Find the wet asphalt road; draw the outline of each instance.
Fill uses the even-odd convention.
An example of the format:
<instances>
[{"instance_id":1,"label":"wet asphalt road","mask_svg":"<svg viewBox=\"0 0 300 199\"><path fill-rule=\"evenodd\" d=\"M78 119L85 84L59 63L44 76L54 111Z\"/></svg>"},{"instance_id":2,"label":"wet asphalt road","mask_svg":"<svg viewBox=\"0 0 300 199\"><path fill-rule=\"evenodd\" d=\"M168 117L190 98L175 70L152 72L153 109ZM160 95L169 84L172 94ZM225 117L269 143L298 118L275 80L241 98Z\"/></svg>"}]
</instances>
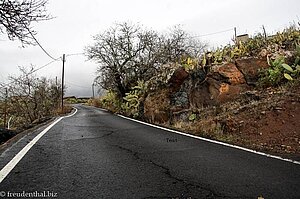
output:
<instances>
[{"instance_id":1,"label":"wet asphalt road","mask_svg":"<svg viewBox=\"0 0 300 199\"><path fill-rule=\"evenodd\" d=\"M300 165L295 164L207 142L154 128L121 118L96 108L77 105L78 112L73 116L62 120L46 133L30 150L0 185L0 193L8 197L8 193L23 192L30 193L34 192L43 193L65 199L80 198L217 198L256 198L262 195L265 199L274 198L300 198ZM18 149L32 138L33 134L25 137L20 141L7 149L0 157L0 163L1 169L5 164Z\"/></svg>"}]
</instances>

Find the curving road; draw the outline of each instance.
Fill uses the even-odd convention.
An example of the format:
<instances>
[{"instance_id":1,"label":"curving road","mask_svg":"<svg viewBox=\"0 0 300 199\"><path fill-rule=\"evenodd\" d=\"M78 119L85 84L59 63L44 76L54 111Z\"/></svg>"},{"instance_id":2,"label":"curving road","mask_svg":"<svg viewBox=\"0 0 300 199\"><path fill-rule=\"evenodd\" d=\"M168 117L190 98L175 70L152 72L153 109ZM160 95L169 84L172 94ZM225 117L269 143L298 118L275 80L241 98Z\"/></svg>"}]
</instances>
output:
<instances>
[{"instance_id":1,"label":"curving road","mask_svg":"<svg viewBox=\"0 0 300 199\"><path fill-rule=\"evenodd\" d=\"M259 155L252 153L204 141L162 130L127 120L96 108L81 105L77 105L78 112L74 116L63 119L51 128L30 150L2 182L0 186L0 197L12 198L21 193L39 197L46 196L66 199L79 198L213 198L257 198L261 196L267 199L272 198L300 198L300 165ZM37 133L33 133L25 137L2 153L0 160L1 168Z\"/></svg>"}]
</instances>

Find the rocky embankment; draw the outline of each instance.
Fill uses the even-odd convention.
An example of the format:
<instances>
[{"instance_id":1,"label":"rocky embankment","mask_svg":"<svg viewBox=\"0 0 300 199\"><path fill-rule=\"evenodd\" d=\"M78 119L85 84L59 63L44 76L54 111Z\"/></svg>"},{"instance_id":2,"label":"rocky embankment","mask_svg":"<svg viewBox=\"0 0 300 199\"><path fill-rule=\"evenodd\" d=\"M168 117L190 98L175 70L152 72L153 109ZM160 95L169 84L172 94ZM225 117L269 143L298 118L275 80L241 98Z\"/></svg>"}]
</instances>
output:
<instances>
[{"instance_id":1,"label":"rocky embankment","mask_svg":"<svg viewBox=\"0 0 300 199\"><path fill-rule=\"evenodd\" d=\"M182 68L177 69L170 79L168 85L148 95L145 100L144 105L144 118L149 122L163 125L202 136L248 147L253 149L286 156L296 159L300 159L300 100L299 81L295 81L280 87L274 88L266 88L258 87L259 73L262 69L269 68L266 58L247 58L234 61L236 62L212 66L208 72L203 69L193 70L190 74Z\"/></svg>"}]
</instances>

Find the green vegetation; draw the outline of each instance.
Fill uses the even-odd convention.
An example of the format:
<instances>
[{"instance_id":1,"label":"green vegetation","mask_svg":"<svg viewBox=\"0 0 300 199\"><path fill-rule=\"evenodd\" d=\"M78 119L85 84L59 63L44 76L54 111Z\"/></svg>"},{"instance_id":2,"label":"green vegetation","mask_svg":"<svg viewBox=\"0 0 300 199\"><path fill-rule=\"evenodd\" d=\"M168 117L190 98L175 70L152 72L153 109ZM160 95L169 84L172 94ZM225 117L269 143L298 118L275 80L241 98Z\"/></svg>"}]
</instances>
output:
<instances>
[{"instance_id":1,"label":"green vegetation","mask_svg":"<svg viewBox=\"0 0 300 199\"><path fill-rule=\"evenodd\" d=\"M263 86L277 86L286 81L292 81L300 76L300 67L299 63L300 59L300 46L296 46L295 56L294 54L295 59L294 63L290 66L285 62L285 58L281 56L277 58L274 60L272 60L267 57L268 63L270 66L269 68L264 70L261 72L260 83Z\"/></svg>"},{"instance_id":2,"label":"green vegetation","mask_svg":"<svg viewBox=\"0 0 300 199\"><path fill-rule=\"evenodd\" d=\"M186 57L188 58L183 58L181 62L181 64L186 71L189 72L195 70L198 65L198 60L194 58L194 59L190 57Z\"/></svg>"},{"instance_id":3,"label":"green vegetation","mask_svg":"<svg viewBox=\"0 0 300 199\"><path fill-rule=\"evenodd\" d=\"M105 96L101 98L100 102L100 106L109 110L113 112L119 112L121 111L122 101L122 100L118 98L117 94L111 90L109 90Z\"/></svg>"},{"instance_id":4,"label":"green vegetation","mask_svg":"<svg viewBox=\"0 0 300 199\"><path fill-rule=\"evenodd\" d=\"M137 86L132 87L130 91L131 92L126 93L125 97L123 97L123 100L120 100L115 92L111 91L111 90L106 93L106 95L100 98L93 99L89 100L88 104L91 105L98 107L101 107L111 111L115 113L120 113L136 118L142 115L143 103L147 89L147 86L144 81L138 81L138 82Z\"/></svg>"},{"instance_id":5,"label":"green vegetation","mask_svg":"<svg viewBox=\"0 0 300 199\"><path fill-rule=\"evenodd\" d=\"M122 104L121 106L124 113L135 118L136 118L142 115L144 113L141 113L141 104L143 103L147 89L147 86L144 81L138 81L138 85L133 87L129 93L126 93L126 95L123 99L125 100Z\"/></svg>"},{"instance_id":6,"label":"green vegetation","mask_svg":"<svg viewBox=\"0 0 300 199\"><path fill-rule=\"evenodd\" d=\"M296 26L292 26L271 36L267 36L260 33L245 41L232 45L228 45L217 49L213 51L205 51L205 44L188 46L191 42L184 31L176 29L168 35L163 36L152 31L142 30L136 26L131 26L125 23L112 28L106 32L95 37L96 44L87 48L87 52L90 59L94 59L100 63L99 70L102 79L98 83L108 90L107 95L99 99L94 99L91 103L104 108L133 117L143 117L143 103L147 94L167 85L173 73L177 68L182 67L189 73L202 68L204 72L209 71L212 66L235 61L235 60L250 57L259 57L263 59L267 59L270 67L265 70L261 71L259 83L263 86L277 86L281 84L298 78L300 73L300 31ZM189 117L190 122L196 120L196 115L192 114ZM108 43L113 41L116 43L107 46ZM111 49L106 52L105 49ZM191 53L195 51L199 53Z\"/></svg>"},{"instance_id":7,"label":"green vegetation","mask_svg":"<svg viewBox=\"0 0 300 199\"><path fill-rule=\"evenodd\" d=\"M64 101L65 102L69 104L84 104L88 103L88 100L90 99L82 98L76 98L75 96L73 97L65 98Z\"/></svg>"},{"instance_id":8,"label":"green vegetation","mask_svg":"<svg viewBox=\"0 0 300 199\"><path fill-rule=\"evenodd\" d=\"M195 121L197 119L197 115L194 113L193 113L189 116L188 120L189 118L189 121Z\"/></svg>"},{"instance_id":9,"label":"green vegetation","mask_svg":"<svg viewBox=\"0 0 300 199\"><path fill-rule=\"evenodd\" d=\"M294 50L300 43L300 32L296 26L292 26L288 28L286 28L283 32L279 32L272 36L265 37L260 33L256 35L248 40L244 42L240 42L235 45L228 45L222 48L218 48L212 52L208 52L201 57L200 62L202 67L224 63L234 61L235 59L254 56L254 57L258 56L264 50L266 54L265 57L269 54L279 53L283 50Z\"/></svg>"}]
</instances>

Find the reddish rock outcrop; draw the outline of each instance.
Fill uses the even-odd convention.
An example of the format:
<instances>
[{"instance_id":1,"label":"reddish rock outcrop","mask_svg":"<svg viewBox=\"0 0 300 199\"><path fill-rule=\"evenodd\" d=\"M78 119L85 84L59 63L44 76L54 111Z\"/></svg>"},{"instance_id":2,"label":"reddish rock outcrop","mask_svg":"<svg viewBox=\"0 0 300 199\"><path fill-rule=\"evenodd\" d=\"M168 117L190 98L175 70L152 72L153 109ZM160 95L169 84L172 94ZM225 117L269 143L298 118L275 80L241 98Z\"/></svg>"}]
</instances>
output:
<instances>
[{"instance_id":1,"label":"reddish rock outcrop","mask_svg":"<svg viewBox=\"0 0 300 199\"><path fill-rule=\"evenodd\" d=\"M212 67L211 72L207 76L206 81L191 90L190 97L190 104L192 108L197 108L206 107L211 105L215 105L229 101L234 99L239 96L239 94L247 89L246 81L243 75L233 63L226 63L228 64L219 65Z\"/></svg>"},{"instance_id":2,"label":"reddish rock outcrop","mask_svg":"<svg viewBox=\"0 0 300 199\"><path fill-rule=\"evenodd\" d=\"M188 78L189 74L189 73L185 71L183 67L179 67L181 68L176 69L171 77L169 81L169 86L172 92L177 92L180 88L184 81Z\"/></svg>"},{"instance_id":3,"label":"reddish rock outcrop","mask_svg":"<svg viewBox=\"0 0 300 199\"><path fill-rule=\"evenodd\" d=\"M208 78L207 83L208 81L209 86L208 87L209 89L209 93L211 98L214 102L214 104L219 104L227 102L236 98L239 97L239 94L250 88L245 84L240 84L232 85L225 82L218 81L211 78Z\"/></svg>"},{"instance_id":4,"label":"reddish rock outcrop","mask_svg":"<svg viewBox=\"0 0 300 199\"><path fill-rule=\"evenodd\" d=\"M251 85L256 84L259 78L259 71L262 69L268 68L269 66L266 59L256 58L248 58L246 59L242 59L236 60L235 64L238 70L242 72L245 78L248 85Z\"/></svg>"},{"instance_id":5,"label":"reddish rock outcrop","mask_svg":"<svg viewBox=\"0 0 300 199\"><path fill-rule=\"evenodd\" d=\"M231 63L228 63L226 64L215 66L212 68L212 73L209 75L211 75L213 79L214 73L216 73L222 76L227 79L228 79L228 83L232 84L230 85L242 84L246 83L244 76L238 69L235 64Z\"/></svg>"},{"instance_id":6,"label":"reddish rock outcrop","mask_svg":"<svg viewBox=\"0 0 300 199\"><path fill-rule=\"evenodd\" d=\"M251 89L251 84L255 84L259 78L259 70L269 67L265 59L251 58L237 60L235 63L228 63L221 65L213 66L208 74L202 69L199 69L189 74L182 68L178 68L173 74L169 81L168 87L157 91L151 94L149 94L145 101L145 107L144 109L145 117L149 122L162 123L169 121L172 110L181 111L177 109L185 109L190 108L194 109L221 104L235 99L239 97L241 93ZM188 105L182 106L178 106L180 100L186 101Z\"/></svg>"}]
</instances>

